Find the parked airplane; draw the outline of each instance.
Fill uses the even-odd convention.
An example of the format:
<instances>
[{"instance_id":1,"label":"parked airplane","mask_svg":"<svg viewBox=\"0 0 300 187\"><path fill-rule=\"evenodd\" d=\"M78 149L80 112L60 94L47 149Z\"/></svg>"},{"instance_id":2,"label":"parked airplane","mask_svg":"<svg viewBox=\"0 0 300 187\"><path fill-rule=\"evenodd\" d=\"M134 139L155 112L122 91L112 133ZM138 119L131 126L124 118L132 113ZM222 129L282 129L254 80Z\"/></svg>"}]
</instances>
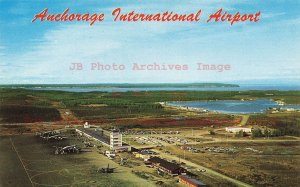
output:
<instances>
[{"instance_id":1,"label":"parked airplane","mask_svg":"<svg viewBox=\"0 0 300 187\"><path fill-rule=\"evenodd\" d=\"M105 168L100 168L96 171L98 172L105 173L114 173L114 170L117 168L110 168L108 163L108 166Z\"/></svg>"},{"instance_id":2,"label":"parked airplane","mask_svg":"<svg viewBox=\"0 0 300 187\"><path fill-rule=\"evenodd\" d=\"M67 137L62 135L57 134L55 135L49 136L44 138L44 139L49 140L62 140L67 139Z\"/></svg>"},{"instance_id":3,"label":"parked airplane","mask_svg":"<svg viewBox=\"0 0 300 187\"><path fill-rule=\"evenodd\" d=\"M46 132L39 133L36 135L39 135L42 139L49 140L62 140L67 139L67 137L60 134L59 131L48 131Z\"/></svg>"},{"instance_id":4,"label":"parked airplane","mask_svg":"<svg viewBox=\"0 0 300 187\"><path fill-rule=\"evenodd\" d=\"M75 145L68 145L70 146L60 147L56 147L55 154L66 154L73 153L77 153L81 152L81 148L80 148Z\"/></svg>"}]
</instances>

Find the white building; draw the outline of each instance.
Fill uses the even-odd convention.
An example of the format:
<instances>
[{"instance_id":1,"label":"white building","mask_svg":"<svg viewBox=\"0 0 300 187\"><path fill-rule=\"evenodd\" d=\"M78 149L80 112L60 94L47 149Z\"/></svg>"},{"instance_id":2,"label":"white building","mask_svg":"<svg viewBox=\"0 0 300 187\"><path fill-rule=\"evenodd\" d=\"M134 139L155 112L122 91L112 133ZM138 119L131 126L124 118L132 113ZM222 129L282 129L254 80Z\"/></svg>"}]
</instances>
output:
<instances>
[{"instance_id":1,"label":"white building","mask_svg":"<svg viewBox=\"0 0 300 187\"><path fill-rule=\"evenodd\" d=\"M113 150L115 150L121 147L122 147L122 135L119 131L115 130L112 130L111 134L110 132L110 148Z\"/></svg>"},{"instance_id":2,"label":"white building","mask_svg":"<svg viewBox=\"0 0 300 187\"><path fill-rule=\"evenodd\" d=\"M237 133L241 131L248 133L251 133L252 128L246 127L226 127L226 132L235 133Z\"/></svg>"},{"instance_id":3,"label":"white building","mask_svg":"<svg viewBox=\"0 0 300 187\"><path fill-rule=\"evenodd\" d=\"M82 127L86 128L90 128L90 124L89 126L88 122L85 122L84 126Z\"/></svg>"}]
</instances>

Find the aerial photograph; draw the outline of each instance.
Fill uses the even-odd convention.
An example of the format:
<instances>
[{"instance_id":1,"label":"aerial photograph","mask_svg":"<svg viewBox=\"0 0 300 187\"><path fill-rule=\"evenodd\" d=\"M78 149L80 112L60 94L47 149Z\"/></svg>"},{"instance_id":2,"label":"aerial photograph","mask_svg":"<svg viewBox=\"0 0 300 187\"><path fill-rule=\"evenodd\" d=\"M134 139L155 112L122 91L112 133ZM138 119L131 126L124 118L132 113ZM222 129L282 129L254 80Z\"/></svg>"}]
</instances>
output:
<instances>
[{"instance_id":1,"label":"aerial photograph","mask_svg":"<svg viewBox=\"0 0 300 187\"><path fill-rule=\"evenodd\" d=\"M285 0L268 1L254 0L239 1L229 0L189 0L183 1L141 0L79 0L75 1L33 0L0 0L0 187L179 187L300 187L300 28L299 1Z\"/></svg>"}]
</instances>

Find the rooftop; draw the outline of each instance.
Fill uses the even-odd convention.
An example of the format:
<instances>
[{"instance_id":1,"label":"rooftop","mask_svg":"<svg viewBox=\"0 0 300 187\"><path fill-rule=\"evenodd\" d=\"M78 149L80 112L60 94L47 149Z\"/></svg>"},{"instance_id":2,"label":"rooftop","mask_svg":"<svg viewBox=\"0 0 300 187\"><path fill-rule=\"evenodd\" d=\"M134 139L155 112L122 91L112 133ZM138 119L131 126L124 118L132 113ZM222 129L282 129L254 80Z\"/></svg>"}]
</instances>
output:
<instances>
[{"instance_id":1,"label":"rooftop","mask_svg":"<svg viewBox=\"0 0 300 187\"><path fill-rule=\"evenodd\" d=\"M194 184L198 185L205 186L205 184L198 180L194 178L189 177L191 176L184 175L180 175L179 178L184 179L182 180L188 181Z\"/></svg>"},{"instance_id":2,"label":"rooftop","mask_svg":"<svg viewBox=\"0 0 300 187\"><path fill-rule=\"evenodd\" d=\"M108 136L104 135L100 132L99 131L95 131L95 129L89 129L79 128L79 130L99 140L107 144L111 143L110 142L110 140Z\"/></svg>"},{"instance_id":3,"label":"rooftop","mask_svg":"<svg viewBox=\"0 0 300 187\"><path fill-rule=\"evenodd\" d=\"M154 163L159 163L160 166L168 170L173 171L181 168L180 166L174 163L172 163L158 157L153 157L151 158L147 161Z\"/></svg>"}]
</instances>

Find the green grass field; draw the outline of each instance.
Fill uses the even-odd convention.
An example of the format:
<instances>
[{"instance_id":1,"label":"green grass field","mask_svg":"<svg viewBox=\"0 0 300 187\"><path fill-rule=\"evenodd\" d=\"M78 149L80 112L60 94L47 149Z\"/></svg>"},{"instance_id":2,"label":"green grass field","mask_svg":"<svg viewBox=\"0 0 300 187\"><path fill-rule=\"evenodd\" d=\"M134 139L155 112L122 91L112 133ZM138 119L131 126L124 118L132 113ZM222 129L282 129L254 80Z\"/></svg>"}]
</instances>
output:
<instances>
[{"instance_id":1,"label":"green grass field","mask_svg":"<svg viewBox=\"0 0 300 187\"><path fill-rule=\"evenodd\" d=\"M138 117L165 117L177 115L181 112L174 110L166 110L156 102L175 101L196 101L208 100L251 99L264 98L277 100L281 100L288 104L300 104L300 91L160 91L138 92L122 92L116 93L100 92L78 93L55 91L43 91L19 89L14 89L2 88L0 91L0 117L2 122L24 122L51 121L58 121L60 118L58 110L69 109L77 118L90 120L97 119L135 118ZM17 118L15 113L18 113Z\"/></svg>"},{"instance_id":2,"label":"green grass field","mask_svg":"<svg viewBox=\"0 0 300 187\"><path fill-rule=\"evenodd\" d=\"M184 157L193 162L207 167L224 174L253 185L261 187L266 186L289 186L291 187L298 186L300 173L299 166L300 162L299 157L300 152L299 141L285 141L273 142L262 139L261 141L253 142L246 140L238 142L223 142L225 143L208 142L201 145L192 145L196 148L202 149L204 147L211 147L215 146L218 147L233 148L238 152L232 153L220 153L205 151L202 153L196 153L185 151L185 156L182 150L176 146L169 146L165 148L173 154L178 155L182 158ZM256 152L252 150L262 151L260 152Z\"/></svg>"},{"instance_id":3,"label":"green grass field","mask_svg":"<svg viewBox=\"0 0 300 187\"><path fill-rule=\"evenodd\" d=\"M13 186L20 186L24 187L33 185L37 187L41 186L102 186L106 187L121 186L142 186L146 184L151 187L153 184L136 176L128 169L120 166L109 160L104 156L94 151L72 155L54 155L54 150L53 145L57 145L57 142L55 143L44 142L37 138L31 135L19 135L21 136L7 137L0 137L0 150L1 152L0 159L1 176L0 185L6 187ZM97 173L96 171L98 167L106 167L109 162L111 167L117 167L116 173L110 174L105 174ZM62 145L67 143L63 142Z\"/></svg>"}]
</instances>

